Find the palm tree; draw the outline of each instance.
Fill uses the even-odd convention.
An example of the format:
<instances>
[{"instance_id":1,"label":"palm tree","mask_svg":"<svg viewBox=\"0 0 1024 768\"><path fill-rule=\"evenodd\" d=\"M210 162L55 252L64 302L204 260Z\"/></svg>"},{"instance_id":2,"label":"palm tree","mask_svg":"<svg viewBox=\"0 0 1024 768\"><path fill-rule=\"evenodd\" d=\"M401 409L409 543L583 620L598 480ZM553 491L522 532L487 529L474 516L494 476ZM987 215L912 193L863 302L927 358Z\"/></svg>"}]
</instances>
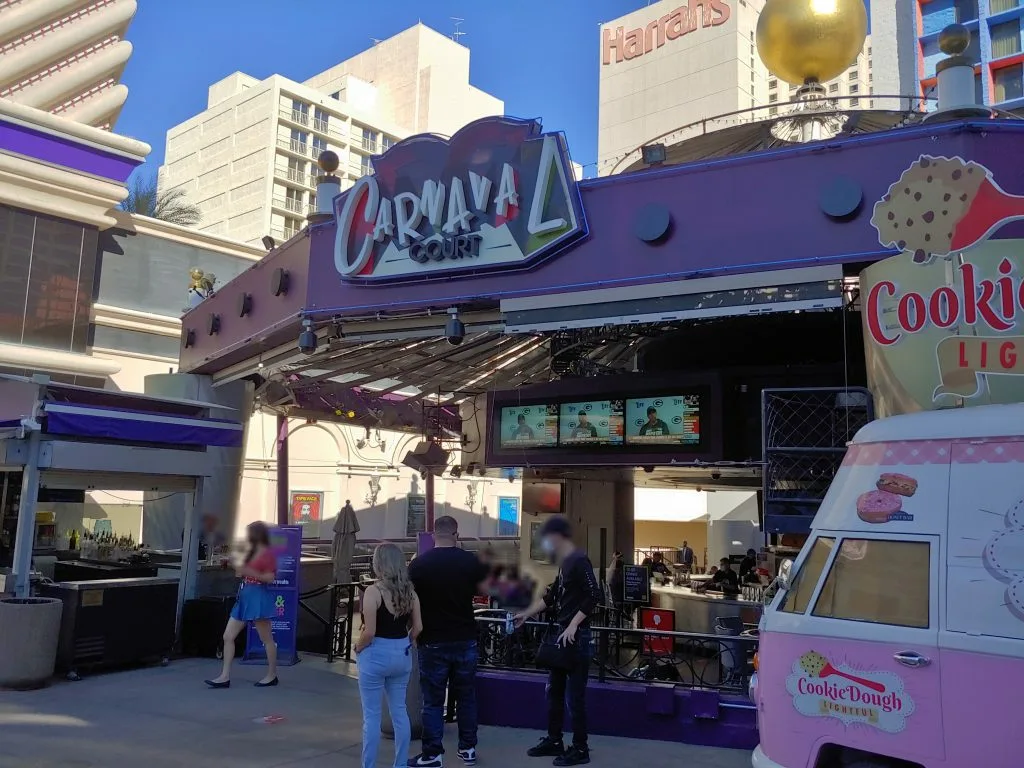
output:
<instances>
[{"instance_id":1,"label":"palm tree","mask_svg":"<svg viewBox=\"0 0 1024 768\"><path fill-rule=\"evenodd\" d=\"M139 175L134 180L129 190L129 196L119 205L122 210L184 226L194 226L200 222L202 213L199 207L186 201L186 193L181 188L159 191L156 176L143 177Z\"/></svg>"}]
</instances>

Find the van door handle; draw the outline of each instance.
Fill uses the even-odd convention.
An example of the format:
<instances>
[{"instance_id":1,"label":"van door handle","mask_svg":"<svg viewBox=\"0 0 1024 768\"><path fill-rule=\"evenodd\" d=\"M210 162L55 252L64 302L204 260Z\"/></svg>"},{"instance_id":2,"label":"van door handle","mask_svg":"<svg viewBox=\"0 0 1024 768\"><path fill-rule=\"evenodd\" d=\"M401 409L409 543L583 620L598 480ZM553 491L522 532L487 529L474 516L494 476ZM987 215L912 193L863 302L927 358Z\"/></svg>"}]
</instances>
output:
<instances>
[{"instance_id":1,"label":"van door handle","mask_svg":"<svg viewBox=\"0 0 1024 768\"><path fill-rule=\"evenodd\" d=\"M923 667L929 665L932 660L914 651L905 651L894 654L894 659L899 663L909 667Z\"/></svg>"}]
</instances>

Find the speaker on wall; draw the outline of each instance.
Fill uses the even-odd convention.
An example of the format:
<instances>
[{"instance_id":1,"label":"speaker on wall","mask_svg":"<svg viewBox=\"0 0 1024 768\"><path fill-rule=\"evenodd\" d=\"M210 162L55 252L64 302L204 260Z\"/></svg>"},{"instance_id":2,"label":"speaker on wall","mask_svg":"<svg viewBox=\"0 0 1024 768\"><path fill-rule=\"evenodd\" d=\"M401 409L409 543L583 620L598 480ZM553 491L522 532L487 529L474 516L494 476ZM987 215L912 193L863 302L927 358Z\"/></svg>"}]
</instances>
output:
<instances>
[{"instance_id":1,"label":"speaker on wall","mask_svg":"<svg viewBox=\"0 0 1024 768\"><path fill-rule=\"evenodd\" d=\"M449 453L436 443L428 441L422 441L411 451L407 452L403 459L402 464L420 472L427 472L438 476L442 475L449 459Z\"/></svg>"}]
</instances>

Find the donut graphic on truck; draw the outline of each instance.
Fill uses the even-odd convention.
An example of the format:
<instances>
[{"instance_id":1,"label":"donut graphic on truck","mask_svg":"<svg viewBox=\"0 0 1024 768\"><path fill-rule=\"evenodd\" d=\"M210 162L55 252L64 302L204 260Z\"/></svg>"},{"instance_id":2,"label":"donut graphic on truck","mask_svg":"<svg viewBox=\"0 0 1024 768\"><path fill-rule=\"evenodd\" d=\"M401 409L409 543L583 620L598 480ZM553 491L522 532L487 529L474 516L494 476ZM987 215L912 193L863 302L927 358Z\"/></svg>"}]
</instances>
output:
<instances>
[{"instance_id":1,"label":"donut graphic on truck","mask_svg":"<svg viewBox=\"0 0 1024 768\"><path fill-rule=\"evenodd\" d=\"M858 517L866 523L879 524L897 521L909 522L914 520L913 515L903 510L904 500L914 496L918 486L918 481L907 475L896 473L882 473L876 483L876 489L860 494L856 503Z\"/></svg>"}]
</instances>

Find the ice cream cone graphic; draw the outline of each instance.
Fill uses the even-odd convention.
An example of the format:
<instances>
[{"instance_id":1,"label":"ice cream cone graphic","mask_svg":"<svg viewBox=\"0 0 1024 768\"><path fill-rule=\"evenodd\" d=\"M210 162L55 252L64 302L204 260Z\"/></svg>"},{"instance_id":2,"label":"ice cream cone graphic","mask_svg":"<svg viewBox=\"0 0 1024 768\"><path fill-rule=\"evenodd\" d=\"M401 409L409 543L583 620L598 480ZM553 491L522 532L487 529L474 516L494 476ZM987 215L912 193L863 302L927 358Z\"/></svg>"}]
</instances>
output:
<instances>
[{"instance_id":1,"label":"ice cream cone graphic","mask_svg":"<svg viewBox=\"0 0 1024 768\"><path fill-rule=\"evenodd\" d=\"M984 166L958 157L948 158L923 155L912 164L890 188L882 200L875 205L872 221L882 244L912 253L915 263L929 263L935 256L946 257L982 242L1008 222L1024 218L1024 197L1012 195L1001 189Z\"/></svg>"}]
</instances>

